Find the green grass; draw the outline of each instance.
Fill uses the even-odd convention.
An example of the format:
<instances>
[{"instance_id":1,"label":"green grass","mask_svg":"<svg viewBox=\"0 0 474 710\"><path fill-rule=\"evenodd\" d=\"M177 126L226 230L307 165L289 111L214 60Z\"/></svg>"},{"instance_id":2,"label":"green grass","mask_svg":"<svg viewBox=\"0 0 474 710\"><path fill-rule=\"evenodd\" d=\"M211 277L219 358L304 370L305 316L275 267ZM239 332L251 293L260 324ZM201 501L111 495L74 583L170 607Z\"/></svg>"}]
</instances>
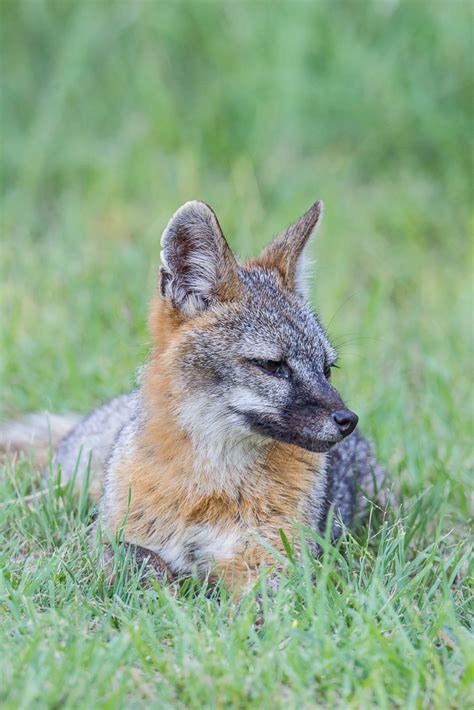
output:
<instances>
[{"instance_id":1,"label":"green grass","mask_svg":"<svg viewBox=\"0 0 474 710\"><path fill-rule=\"evenodd\" d=\"M466 708L473 688L472 593L469 574L470 528L469 490L472 484L472 248L472 4L466 0L391 2L68 2L5 0L0 4L2 233L0 294L1 416L4 420L37 409L86 412L106 398L128 389L147 351L146 308L155 284L161 231L173 211L186 199L201 198L213 205L234 248L243 255L255 254L270 236L300 214L318 196L326 202L325 220L313 253L317 260L313 300L342 356L335 383L361 417L361 427L373 440L403 505L326 552L320 560L287 567L280 591L258 610L251 595L237 608L198 589L176 598L167 590L141 587L126 563L114 586L106 584L84 545L93 514L87 502L67 489L27 500L43 484L28 463L3 468L0 477L0 700L4 707L335 707Z\"/></svg>"}]
</instances>

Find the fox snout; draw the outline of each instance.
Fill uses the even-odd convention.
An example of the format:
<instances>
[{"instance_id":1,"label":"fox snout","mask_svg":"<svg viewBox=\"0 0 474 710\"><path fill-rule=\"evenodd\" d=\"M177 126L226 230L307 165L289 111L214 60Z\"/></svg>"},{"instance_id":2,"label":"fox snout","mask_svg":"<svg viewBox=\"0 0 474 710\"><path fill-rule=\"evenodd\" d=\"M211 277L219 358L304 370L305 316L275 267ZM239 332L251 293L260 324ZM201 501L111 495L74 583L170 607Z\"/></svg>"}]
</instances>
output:
<instances>
[{"instance_id":1,"label":"fox snout","mask_svg":"<svg viewBox=\"0 0 474 710\"><path fill-rule=\"evenodd\" d=\"M345 405L337 389L324 377L319 375L295 384L283 417L292 443L315 452L325 452L353 432L358 423L358 416Z\"/></svg>"},{"instance_id":2,"label":"fox snout","mask_svg":"<svg viewBox=\"0 0 474 710\"><path fill-rule=\"evenodd\" d=\"M304 448L316 452L326 452L333 446L352 433L358 424L358 416L340 403L336 409L320 405L314 405L310 407L295 410L293 416L287 419L286 423L291 442Z\"/></svg>"},{"instance_id":3,"label":"fox snout","mask_svg":"<svg viewBox=\"0 0 474 710\"><path fill-rule=\"evenodd\" d=\"M286 408L279 413L271 414L267 412L259 413L254 412L248 413L246 418L252 430L257 433L268 436L278 441L289 443L314 452L323 453L329 451L333 446L352 433L358 424L358 416L341 403L333 411L322 403L303 406L295 406Z\"/></svg>"},{"instance_id":4,"label":"fox snout","mask_svg":"<svg viewBox=\"0 0 474 710\"><path fill-rule=\"evenodd\" d=\"M286 421L291 438L291 442L304 448L316 452L323 452L327 451L344 438L350 435L356 427L358 422L358 416L339 402L335 407L329 407L322 403L305 408L295 410L293 417Z\"/></svg>"}]
</instances>

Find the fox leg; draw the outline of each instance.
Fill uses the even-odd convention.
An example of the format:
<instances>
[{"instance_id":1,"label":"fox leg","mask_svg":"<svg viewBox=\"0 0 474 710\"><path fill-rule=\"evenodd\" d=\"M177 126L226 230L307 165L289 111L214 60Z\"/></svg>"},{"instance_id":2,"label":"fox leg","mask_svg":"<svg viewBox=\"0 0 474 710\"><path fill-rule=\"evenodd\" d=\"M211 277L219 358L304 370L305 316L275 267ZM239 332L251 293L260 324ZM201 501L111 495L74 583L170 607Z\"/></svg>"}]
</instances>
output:
<instances>
[{"instance_id":1,"label":"fox leg","mask_svg":"<svg viewBox=\"0 0 474 710\"><path fill-rule=\"evenodd\" d=\"M125 543L127 547L130 551L138 568L142 570L141 580L146 581L152 578L156 579L160 583L168 584L173 581L174 577L168 566L159 555L145 548L138 545L129 544Z\"/></svg>"},{"instance_id":2,"label":"fox leg","mask_svg":"<svg viewBox=\"0 0 474 710\"><path fill-rule=\"evenodd\" d=\"M214 567L211 573L211 581L222 580L228 591L238 600L247 592L251 591L259 579L261 570L265 569L270 574L266 574L268 589L275 592L278 587L278 576L276 572L279 566L275 557L260 545L252 543L244 546L242 550L231 559L214 560Z\"/></svg>"},{"instance_id":3,"label":"fox leg","mask_svg":"<svg viewBox=\"0 0 474 710\"><path fill-rule=\"evenodd\" d=\"M138 545L127 543L121 543L127 551L129 551L133 561L140 573L140 581L146 584L153 579L160 584L171 584L174 580L174 576L168 566L159 555L145 548ZM102 557L104 568L109 575L111 582L116 578L117 572L114 548L109 544L104 544L102 553Z\"/></svg>"}]
</instances>

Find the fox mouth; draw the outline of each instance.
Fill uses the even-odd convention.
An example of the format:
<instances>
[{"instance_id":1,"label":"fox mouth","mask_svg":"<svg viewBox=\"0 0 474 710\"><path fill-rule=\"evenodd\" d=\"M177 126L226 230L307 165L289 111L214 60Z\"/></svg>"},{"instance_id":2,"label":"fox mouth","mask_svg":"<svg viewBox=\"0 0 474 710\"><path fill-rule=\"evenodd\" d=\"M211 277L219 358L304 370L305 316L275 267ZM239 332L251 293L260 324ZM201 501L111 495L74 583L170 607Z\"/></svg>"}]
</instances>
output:
<instances>
[{"instance_id":1,"label":"fox mouth","mask_svg":"<svg viewBox=\"0 0 474 710\"><path fill-rule=\"evenodd\" d=\"M283 443L294 445L314 453L326 453L335 445L343 439L342 435L336 433L333 439L320 439L315 435L302 431L292 431L274 422L260 418L256 415L251 413L246 413L245 417L253 433L262 435Z\"/></svg>"}]
</instances>

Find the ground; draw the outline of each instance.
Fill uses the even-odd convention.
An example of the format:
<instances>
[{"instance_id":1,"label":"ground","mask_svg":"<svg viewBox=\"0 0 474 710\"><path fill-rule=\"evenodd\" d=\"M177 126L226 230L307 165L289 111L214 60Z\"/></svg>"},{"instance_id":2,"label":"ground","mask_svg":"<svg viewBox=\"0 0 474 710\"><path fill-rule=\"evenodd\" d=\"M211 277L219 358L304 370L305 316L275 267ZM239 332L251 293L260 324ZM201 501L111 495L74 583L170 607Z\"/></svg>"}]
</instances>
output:
<instances>
[{"instance_id":1,"label":"ground","mask_svg":"<svg viewBox=\"0 0 474 710\"><path fill-rule=\"evenodd\" d=\"M466 708L474 674L471 620L469 496L472 466L472 289L469 233L472 228L472 6L468 1L262 2L73 2L2 0L0 22L2 174L0 312L2 420L40 409L86 412L105 399L128 389L148 349L145 311L156 282L160 234L172 212L187 199L204 199L214 207L233 247L244 256L255 254L270 236L299 216L316 197L326 201L324 223L314 248L315 265L312 300L339 351L341 368L334 378L388 470L400 503L385 515L375 510L369 523L316 560L294 567L290 555L279 592L257 608L252 594L238 607L198 586L175 595L158 587L143 588L125 559L113 586L98 572L84 542L94 513L86 498L62 489L40 494L44 485L29 462L4 467L0 474L0 552L1 642L0 701L4 707L335 707Z\"/></svg>"}]
</instances>

